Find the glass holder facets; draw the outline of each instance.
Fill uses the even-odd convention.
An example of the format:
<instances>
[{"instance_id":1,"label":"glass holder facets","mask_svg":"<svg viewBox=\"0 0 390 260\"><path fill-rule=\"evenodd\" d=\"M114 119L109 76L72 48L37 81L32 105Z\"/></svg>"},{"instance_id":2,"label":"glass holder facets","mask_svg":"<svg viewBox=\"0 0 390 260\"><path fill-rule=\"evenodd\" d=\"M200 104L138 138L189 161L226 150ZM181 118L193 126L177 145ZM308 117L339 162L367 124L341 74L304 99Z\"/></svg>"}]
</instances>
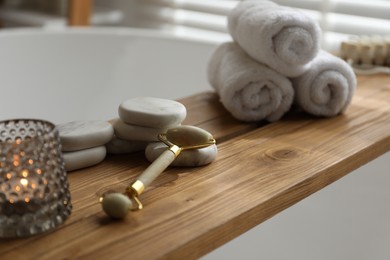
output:
<instances>
[{"instance_id":1,"label":"glass holder facets","mask_svg":"<svg viewBox=\"0 0 390 260\"><path fill-rule=\"evenodd\" d=\"M33 235L53 229L63 222L69 215L72 209L67 179L58 131L52 123L46 121L29 119L14 119L0 122L0 237L4 238L13 237L23 237Z\"/></svg>"}]
</instances>

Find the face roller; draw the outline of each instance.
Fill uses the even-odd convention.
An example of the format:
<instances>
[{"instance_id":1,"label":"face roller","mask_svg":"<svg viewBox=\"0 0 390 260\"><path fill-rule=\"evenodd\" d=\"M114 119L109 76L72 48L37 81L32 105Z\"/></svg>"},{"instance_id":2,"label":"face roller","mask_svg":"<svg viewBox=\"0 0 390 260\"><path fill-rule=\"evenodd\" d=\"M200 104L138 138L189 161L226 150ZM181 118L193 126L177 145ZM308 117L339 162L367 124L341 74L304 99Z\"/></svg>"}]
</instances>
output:
<instances>
[{"instance_id":1,"label":"face roller","mask_svg":"<svg viewBox=\"0 0 390 260\"><path fill-rule=\"evenodd\" d=\"M129 210L139 210L143 208L143 206L138 197L142 194L145 189L165 170L183 150L204 148L205 147L215 144L216 142L212 135L203 129L193 126L179 126L174 128L168 129L166 133L159 134L158 138L168 146L168 149L161 154L126 190L124 194L120 193L113 193L105 194L99 199L106 214L113 218L124 218L127 214Z\"/></svg>"}]
</instances>

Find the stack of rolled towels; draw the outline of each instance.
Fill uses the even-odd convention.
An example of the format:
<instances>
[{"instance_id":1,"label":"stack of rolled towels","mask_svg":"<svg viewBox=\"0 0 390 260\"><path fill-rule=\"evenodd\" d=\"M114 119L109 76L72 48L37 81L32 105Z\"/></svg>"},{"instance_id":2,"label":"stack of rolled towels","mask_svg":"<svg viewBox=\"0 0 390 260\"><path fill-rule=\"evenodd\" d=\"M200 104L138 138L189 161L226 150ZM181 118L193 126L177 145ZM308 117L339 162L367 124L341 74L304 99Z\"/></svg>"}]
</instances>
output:
<instances>
[{"instance_id":1,"label":"stack of rolled towels","mask_svg":"<svg viewBox=\"0 0 390 260\"><path fill-rule=\"evenodd\" d=\"M298 10L288 7L278 5L270 1L260 0L247 0L239 3L228 16L228 29L234 41L221 44L211 56L208 68L208 78L211 85L217 92L224 107L236 118L240 120L250 122L262 120L275 121L279 119L295 104L308 113L318 116L324 116L329 117L337 115L345 111L351 100L356 87L356 77L349 65L341 59L320 49L321 30L317 22Z\"/></svg>"}]
</instances>

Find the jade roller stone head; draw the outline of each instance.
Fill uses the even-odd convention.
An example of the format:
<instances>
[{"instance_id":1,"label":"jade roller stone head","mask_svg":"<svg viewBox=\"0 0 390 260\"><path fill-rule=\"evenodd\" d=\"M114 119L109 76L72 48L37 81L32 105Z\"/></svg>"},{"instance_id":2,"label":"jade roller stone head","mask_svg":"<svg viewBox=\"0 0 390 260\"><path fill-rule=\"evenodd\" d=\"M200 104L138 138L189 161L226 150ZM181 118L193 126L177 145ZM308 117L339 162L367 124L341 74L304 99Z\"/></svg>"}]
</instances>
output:
<instances>
[{"instance_id":1,"label":"jade roller stone head","mask_svg":"<svg viewBox=\"0 0 390 260\"><path fill-rule=\"evenodd\" d=\"M200 128L193 126L185 125L177 127L168 129L165 135L165 138L169 143L177 146L183 149L194 149L200 147L204 147L215 143L214 139L210 133ZM164 136L163 134L159 136ZM160 137L160 139L164 137Z\"/></svg>"},{"instance_id":2,"label":"jade roller stone head","mask_svg":"<svg viewBox=\"0 0 390 260\"><path fill-rule=\"evenodd\" d=\"M162 173L173 161L180 153L182 150L191 149L196 149L206 147L215 144L215 140L210 133L200 128L193 126L179 126L167 130L167 132L159 135L159 139L168 145L168 149L159 156L137 179L126 191L126 195L119 193L114 193L108 194L102 197L101 200L102 207L106 214L113 218L124 218L129 210L142 209L142 205L138 198L138 197L150 183Z\"/></svg>"},{"instance_id":3,"label":"jade roller stone head","mask_svg":"<svg viewBox=\"0 0 390 260\"><path fill-rule=\"evenodd\" d=\"M127 214L129 210L133 209L133 203L129 198L129 197L121 193L108 193L110 194L105 194L101 201L103 210L107 215L113 218L120 219L124 218Z\"/></svg>"}]
</instances>

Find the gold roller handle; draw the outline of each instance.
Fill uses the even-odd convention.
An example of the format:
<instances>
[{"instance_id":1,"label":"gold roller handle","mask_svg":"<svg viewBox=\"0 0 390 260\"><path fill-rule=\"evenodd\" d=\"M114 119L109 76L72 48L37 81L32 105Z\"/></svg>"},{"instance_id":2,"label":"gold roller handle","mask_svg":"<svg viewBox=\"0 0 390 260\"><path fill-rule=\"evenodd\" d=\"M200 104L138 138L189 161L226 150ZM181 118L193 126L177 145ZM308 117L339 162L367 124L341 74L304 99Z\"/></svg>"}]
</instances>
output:
<instances>
[{"instance_id":1,"label":"gold roller handle","mask_svg":"<svg viewBox=\"0 0 390 260\"><path fill-rule=\"evenodd\" d=\"M141 195L146 188L170 165L180 153L182 149L175 145L171 145L169 149L165 151L148 167L126 191L128 195L136 201L138 205L138 209L142 209L142 204L137 197Z\"/></svg>"},{"instance_id":2,"label":"gold roller handle","mask_svg":"<svg viewBox=\"0 0 390 260\"><path fill-rule=\"evenodd\" d=\"M126 195L118 193L109 194L105 197L101 197L99 201L102 203L103 210L110 216L114 218L125 218L127 210L139 210L144 207L138 198L151 183L172 163L182 150L203 148L217 143L210 133L200 128L193 126L180 126L174 128L168 129L166 133L161 134L157 137L169 147L169 148L160 155L126 190Z\"/></svg>"}]
</instances>

